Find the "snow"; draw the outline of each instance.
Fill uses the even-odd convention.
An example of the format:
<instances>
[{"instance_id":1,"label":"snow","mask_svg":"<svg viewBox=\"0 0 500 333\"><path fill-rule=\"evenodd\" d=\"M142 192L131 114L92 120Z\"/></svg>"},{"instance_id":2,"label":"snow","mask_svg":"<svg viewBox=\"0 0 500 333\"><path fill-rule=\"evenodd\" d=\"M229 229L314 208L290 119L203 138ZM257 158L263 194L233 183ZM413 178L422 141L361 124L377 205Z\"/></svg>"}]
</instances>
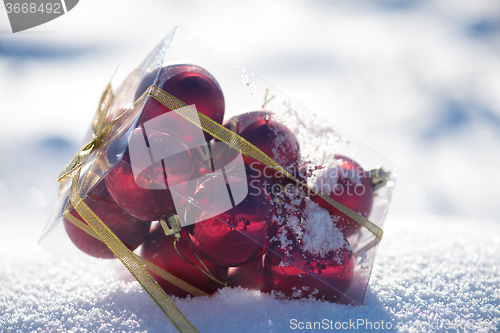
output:
<instances>
[{"instance_id":1,"label":"snow","mask_svg":"<svg viewBox=\"0 0 500 333\"><path fill-rule=\"evenodd\" d=\"M178 299L174 302L201 332L289 332L291 319L303 322L329 320L344 322L363 320L390 323L402 326L402 331L408 331L411 325L462 324L487 326L497 323L500 316L500 276L499 272L500 226L495 222L483 220L413 216L391 216L386 223L384 240L380 245L368 292L363 306L355 307L308 300L282 300L269 295L243 289L224 289L212 298ZM174 331L172 326L148 296L118 262L91 259L83 256L77 261L52 255L35 244L37 233L27 231L23 243L10 240L4 232L1 237L2 244L9 244L0 254L1 269L0 288L0 326L3 332L156 332ZM469 329L468 332L497 332L493 329ZM8 216L8 221L19 222L19 217ZM412 332L428 332L427 328ZM34 223L25 227L34 227Z\"/></svg>"},{"instance_id":2,"label":"snow","mask_svg":"<svg viewBox=\"0 0 500 333\"><path fill-rule=\"evenodd\" d=\"M315 203L311 201L307 201L302 224L304 231L302 238L303 245L301 249L314 255L318 255L324 257L329 253L347 246L349 245L345 240L340 230L336 227L331 215L326 210L321 208Z\"/></svg>"},{"instance_id":3,"label":"snow","mask_svg":"<svg viewBox=\"0 0 500 333\"><path fill-rule=\"evenodd\" d=\"M155 0L141 7L142 2L110 0L105 3L91 0L81 1L70 13L30 31L12 35L4 9L0 9L0 220L0 332L154 332L175 331L172 325L118 262L48 251L36 244L57 194L58 184L52 181L66 162L75 154L90 124L99 96L119 62L124 68L117 78L126 76L174 25L179 25L239 63L257 73L341 129L347 131L396 164L401 169L364 304L358 307L304 300L283 300L270 295L239 289L224 289L212 298L176 299L175 303L201 332L289 332L325 320L333 325L348 325L347 331L371 331L368 322L373 326L390 323L394 330L413 332L445 331L496 332L500 329L500 220L500 176L498 172L500 141L500 56L500 7L494 0L466 1L437 0L433 1L390 0L341 2L337 1L256 1L249 3L214 1L175 2ZM330 125L319 124L318 131Z\"/></svg>"}]
</instances>

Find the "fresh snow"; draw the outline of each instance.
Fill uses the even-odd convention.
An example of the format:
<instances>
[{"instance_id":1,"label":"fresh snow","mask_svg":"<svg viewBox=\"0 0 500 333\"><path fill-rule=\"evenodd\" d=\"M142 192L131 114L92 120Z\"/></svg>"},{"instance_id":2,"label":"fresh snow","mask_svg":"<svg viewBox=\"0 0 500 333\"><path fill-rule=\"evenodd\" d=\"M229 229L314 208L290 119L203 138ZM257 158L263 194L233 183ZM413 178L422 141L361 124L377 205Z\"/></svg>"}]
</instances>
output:
<instances>
[{"instance_id":1,"label":"fresh snow","mask_svg":"<svg viewBox=\"0 0 500 333\"><path fill-rule=\"evenodd\" d=\"M11 35L6 12L0 7L0 195L0 332L176 332L157 306L117 261L98 260L68 251L57 251L58 243L46 244L50 251L37 244L59 187L54 179L64 164L76 153L90 125L99 97L119 62L125 69L116 75L121 79L177 24L283 90L337 127L354 135L399 167L400 172L363 306L348 306L308 300L285 300L259 292L225 288L213 297L173 300L200 332L279 332L302 331L326 323L350 331L381 331L391 325L394 332L498 332L500 328L500 204L500 177L497 169L500 164L500 56L500 7L495 0L461 1L440 0L312 1L255 1L246 3L221 1L168 2L153 0L147 6L138 1L81 1L71 12L35 29ZM329 143L338 143L342 133L335 132L326 143L312 137L310 157L320 164L337 152L328 151ZM332 129L318 118L302 119L320 132Z\"/></svg>"},{"instance_id":2,"label":"fresh snow","mask_svg":"<svg viewBox=\"0 0 500 333\"><path fill-rule=\"evenodd\" d=\"M500 276L499 272L500 226L495 222L470 219L393 215L388 218L384 239L379 248L370 284L363 306L348 306L308 300L282 300L269 295L243 289L223 289L215 296L190 299L176 299L175 303L193 324L202 332L287 332L291 330L290 321L295 319L299 322L330 320L341 323L351 321L390 322L393 327L400 326L402 331L417 332L428 332L429 325L468 324L471 328L467 332L497 332L484 327L498 323L500 316ZM4 332L174 332L173 327L149 297L117 261L99 260L83 256L77 260L54 255L36 245L38 227L30 223L12 229L20 231L14 237L4 232L0 237L3 247L0 257L0 328ZM21 224L19 216L7 216L1 220ZM410 330L415 325L422 325L420 329Z\"/></svg>"},{"instance_id":3,"label":"fresh snow","mask_svg":"<svg viewBox=\"0 0 500 333\"><path fill-rule=\"evenodd\" d=\"M336 224L331 215L326 210L321 208L315 203L311 201L307 201L307 205L304 211L304 219L302 222L302 226L304 230L303 236L301 237L303 244L302 250L321 257L325 257L328 253L348 246L347 242L339 229L335 226Z\"/></svg>"}]
</instances>

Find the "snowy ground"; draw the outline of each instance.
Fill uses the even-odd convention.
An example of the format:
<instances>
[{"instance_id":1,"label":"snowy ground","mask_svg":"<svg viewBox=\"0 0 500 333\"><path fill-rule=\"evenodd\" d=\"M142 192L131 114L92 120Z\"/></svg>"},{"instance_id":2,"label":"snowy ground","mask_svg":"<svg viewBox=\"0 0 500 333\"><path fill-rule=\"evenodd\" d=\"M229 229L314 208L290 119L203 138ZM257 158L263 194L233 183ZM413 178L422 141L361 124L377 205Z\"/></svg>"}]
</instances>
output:
<instances>
[{"instance_id":1,"label":"snowy ground","mask_svg":"<svg viewBox=\"0 0 500 333\"><path fill-rule=\"evenodd\" d=\"M173 26L178 24L239 63L251 69L333 123L372 147L400 167L400 174L364 305L357 307L307 301L282 301L259 293L228 289L211 298L176 300L178 306L201 332L287 332L300 322L334 321L352 331L366 331L366 321L407 331L465 331L478 332L500 331L500 255L500 176L497 170L500 163L500 6L494 1L355 1L348 5L338 1L259 1L246 4L219 1L203 2L148 1L141 9L139 1L81 1L70 13L28 32L12 35L4 9L0 10L0 238L0 332L161 332L174 330L152 302L119 264L82 257L79 263L56 255L36 245L58 190L54 179L63 165L73 155L89 125L100 93L119 62L128 73Z\"/></svg>"}]
</instances>

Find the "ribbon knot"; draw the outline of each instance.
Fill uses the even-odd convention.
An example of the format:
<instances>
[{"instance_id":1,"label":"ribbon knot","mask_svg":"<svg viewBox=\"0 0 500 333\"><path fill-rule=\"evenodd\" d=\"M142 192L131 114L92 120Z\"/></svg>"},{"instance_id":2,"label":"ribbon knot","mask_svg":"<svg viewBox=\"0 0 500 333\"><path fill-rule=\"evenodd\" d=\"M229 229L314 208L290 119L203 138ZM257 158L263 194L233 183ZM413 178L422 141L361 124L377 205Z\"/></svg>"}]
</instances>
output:
<instances>
[{"instance_id":1,"label":"ribbon knot","mask_svg":"<svg viewBox=\"0 0 500 333\"><path fill-rule=\"evenodd\" d=\"M93 149L98 149L102 143L104 134L101 134L97 136L94 136L93 140L88 144Z\"/></svg>"}]
</instances>

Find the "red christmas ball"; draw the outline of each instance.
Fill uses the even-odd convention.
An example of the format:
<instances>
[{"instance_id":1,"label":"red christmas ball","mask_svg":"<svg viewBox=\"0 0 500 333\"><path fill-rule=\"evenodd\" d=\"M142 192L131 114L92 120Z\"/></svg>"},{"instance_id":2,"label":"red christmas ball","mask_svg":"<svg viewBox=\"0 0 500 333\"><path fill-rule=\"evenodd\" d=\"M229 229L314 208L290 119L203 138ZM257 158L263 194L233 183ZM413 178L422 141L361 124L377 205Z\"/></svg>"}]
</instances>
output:
<instances>
[{"instance_id":1,"label":"red christmas ball","mask_svg":"<svg viewBox=\"0 0 500 333\"><path fill-rule=\"evenodd\" d=\"M262 292L271 292L271 288L269 284L265 278L264 273L263 261L264 257L260 257L252 261L241 265L237 267L233 267L229 268L228 274L228 278L227 278L229 286L241 286L241 287L253 290L258 290Z\"/></svg>"},{"instance_id":2,"label":"red christmas ball","mask_svg":"<svg viewBox=\"0 0 500 333\"><path fill-rule=\"evenodd\" d=\"M258 187L258 190L251 190L242 201L234 199L237 195L233 196L234 206L225 211L219 205L227 206L222 194L228 191L223 177L213 177L202 183L196 190L193 201L208 211L223 212L216 216L208 215L206 220L202 216L198 219L202 222L194 223L191 238L195 246L205 257L213 262L223 266L237 266L256 259L264 253L270 239L276 233L276 225L273 219L275 215L275 207L270 196L263 187ZM248 186L246 178L227 176L227 182L230 186L231 190Z\"/></svg>"},{"instance_id":3,"label":"red christmas ball","mask_svg":"<svg viewBox=\"0 0 500 333\"><path fill-rule=\"evenodd\" d=\"M373 202L374 194L371 179L366 171L355 161L347 157L340 155L335 155L335 161L334 165L326 170L318 179L316 183L320 192L327 195L331 198L361 215L367 219L371 211Z\"/></svg>"},{"instance_id":4,"label":"red christmas ball","mask_svg":"<svg viewBox=\"0 0 500 333\"><path fill-rule=\"evenodd\" d=\"M328 196L334 200L366 218L369 216L372 208L374 196L374 192L370 176L357 162L347 157L340 155L335 155L335 161L334 165L325 170L316 180L316 187L320 193ZM362 227L361 225L337 209L328 204L326 204L317 198L312 198L324 208L328 210L330 214L337 217L337 227L343 232L345 236L349 236L359 231Z\"/></svg>"},{"instance_id":5,"label":"red christmas ball","mask_svg":"<svg viewBox=\"0 0 500 333\"><path fill-rule=\"evenodd\" d=\"M304 180L298 161L299 157L298 142L289 129L273 120L273 113L265 110L244 113L233 117L224 121L223 126L246 139L269 156L274 159L288 171L293 176L299 180ZM256 161L244 155L246 167L246 173L252 186L254 184L259 183L266 188L273 198L280 193L285 191L285 187L290 188L299 188L296 183L279 172ZM289 142L276 144L285 137L289 140ZM280 157L284 154L288 156L284 160ZM298 147L288 151L288 147ZM253 132L258 128L260 128L257 132Z\"/></svg>"},{"instance_id":6,"label":"red christmas ball","mask_svg":"<svg viewBox=\"0 0 500 333\"><path fill-rule=\"evenodd\" d=\"M194 104L197 110L221 125L224 117L225 105L222 91L218 83L210 73L198 66L185 64L167 66L160 69L160 73L156 70L150 73L142 80L137 89L135 99L139 98L146 90L149 86L154 84L183 102L188 105ZM162 104L151 98L146 104L139 120L139 124L143 123L167 112L172 111ZM180 126L178 133L188 141L190 129L193 125L186 121L180 121L178 125ZM211 136L205 132L206 141L210 141Z\"/></svg>"},{"instance_id":7,"label":"red christmas ball","mask_svg":"<svg viewBox=\"0 0 500 333\"><path fill-rule=\"evenodd\" d=\"M210 294L214 293L221 285L210 278L195 267L187 262L186 260L197 265L202 269L203 267L196 257L188 242L188 238L185 231L182 232L183 237L177 242L177 248L183 259L179 256L174 247L175 235L166 236L161 226L157 224L152 229L150 233L147 237L141 249L141 257L151 262L180 279L197 288ZM187 297L188 293L181 289L164 280L152 272L152 276L165 291L166 293L180 297ZM227 274L228 268L217 265L200 256L201 259L208 269L211 274L221 281L225 281Z\"/></svg>"},{"instance_id":8,"label":"red christmas ball","mask_svg":"<svg viewBox=\"0 0 500 333\"><path fill-rule=\"evenodd\" d=\"M169 131L153 130L148 132L139 127L132 131L130 135L123 137L110 146L107 153L108 160L116 162L105 178L109 193L121 207L130 214L142 220L149 221L160 220L163 216L175 213L176 209L170 190L170 186L184 183L196 177L198 173L198 161L181 138ZM179 152L166 158L162 158L162 151L174 150ZM159 157L155 158L156 153Z\"/></svg>"},{"instance_id":9,"label":"red christmas ball","mask_svg":"<svg viewBox=\"0 0 500 333\"><path fill-rule=\"evenodd\" d=\"M272 115L269 117L259 119L250 124L241 132L240 136L251 143L271 158L291 174L295 177L298 173L300 151L299 144L295 136L286 126L272 119ZM249 157L245 157L245 161L249 166L251 176L257 174L257 178L263 178L271 183L288 183L289 179L281 173Z\"/></svg>"},{"instance_id":10,"label":"red christmas ball","mask_svg":"<svg viewBox=\"0 0 500 333\"><path fill-rule=\"evenodd\" d=\"M289 297L296 298L313 297L319 299L340 302L343 293L347 290L353 278L354 260L352 252L346 248L343 248L330 252L323 257L304 252L296 245L286 256L282 251L278 251L286 260L274 253L270 251L266 253L264 261L264 270L266 279L273 290L280 291Z\"/></svg>"},{"instance_id":11,"label":"red christmas ball","mask_svg":"<svg viewBox=\"0 0 500 333\"><path fill-rule=\"evenodd\" d=\"M104 182L100 181L90 191L85 198L85 202L89 207L116 235L130 250L134 250L145 240L150 228L150 222L146 222L135 218L127 213L117 205L109 193ZM89 255L99 258L115 258L114 254L104 243L90 235L76 226L64 217L63 222L66 232L73 243L82 251ZM70 214L85 223L78 213L72 208Z\"/></svg>"}]
</instances>

